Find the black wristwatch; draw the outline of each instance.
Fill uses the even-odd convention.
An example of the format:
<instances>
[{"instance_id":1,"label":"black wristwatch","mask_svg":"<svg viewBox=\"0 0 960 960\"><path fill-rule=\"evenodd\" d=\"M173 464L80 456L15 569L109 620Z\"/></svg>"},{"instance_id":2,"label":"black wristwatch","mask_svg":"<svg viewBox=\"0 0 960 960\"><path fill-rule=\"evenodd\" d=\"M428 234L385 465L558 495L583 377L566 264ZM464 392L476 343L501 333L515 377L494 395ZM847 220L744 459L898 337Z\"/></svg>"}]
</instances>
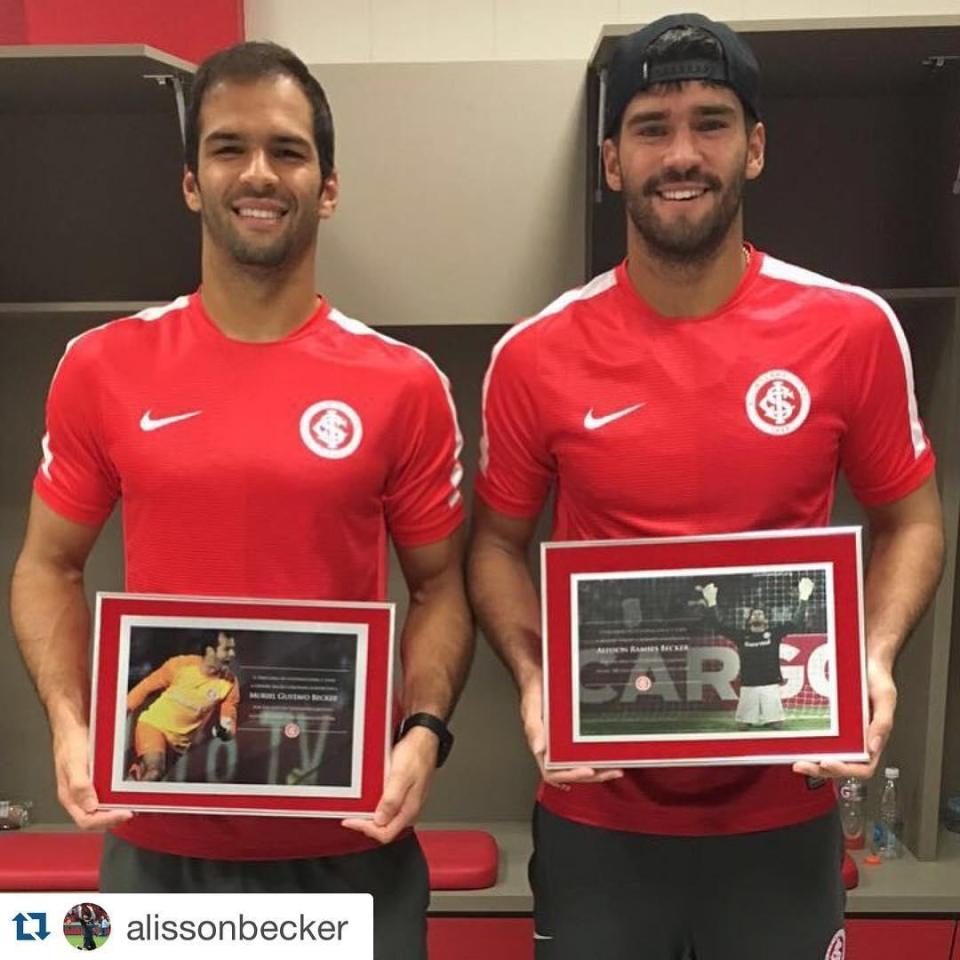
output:
<instances>
[{"instance_id":1,"label":"black wristwatch","mask_svg":"<svg viewBox=\"0 0 960 960\"><path fill-rule=\"evenodd\" d=\"M422 726L432 731L438 737L439 745L436 765L438 768L443 766L453 746L454 738L444 721L435 715L421 712L407 716L402 722L397 733L397 740L401 740L412 727Z\"/></svg>"}]
</instances>

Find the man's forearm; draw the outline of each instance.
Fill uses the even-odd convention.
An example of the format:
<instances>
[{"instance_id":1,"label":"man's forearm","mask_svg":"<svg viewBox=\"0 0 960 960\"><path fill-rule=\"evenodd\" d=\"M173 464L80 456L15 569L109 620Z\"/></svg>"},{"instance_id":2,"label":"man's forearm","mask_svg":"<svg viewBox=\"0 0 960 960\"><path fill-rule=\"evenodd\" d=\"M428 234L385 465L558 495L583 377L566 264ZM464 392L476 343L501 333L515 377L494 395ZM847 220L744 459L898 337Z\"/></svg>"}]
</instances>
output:
<instances>
[{"instance_id":1,"label":"man's forearm","mask_svg":"<svg viewBox=\"0 0 960 960\"><path fill-rule=\"evenodd\" d=\"M539 680L542 667L541 629L538 597L524 555L514 549L478 538L471 552L468 570L468 584L472 603L482 630L494 650L510 671L521 691L529 680Z\"/></svg>"},{"instance_id":2,"label":"man's forearm","mask_svg":"<svg viewBox=\"0 0 960 960\"><path fill-rule=\"evenodd\" d=\"M799 629L805 626L809 609L809 599L800 599L797 603L794 609L790 623L795 628Z\"/></svg>"},{"instance_id":3,"label":"man's forearm","mask_svg":"<svg viewBox=\"0 0 960 960\"><path fill-rule=\"evenodd\" d=\"M941 527L935 523L911 523L898 528L872 530L872 549L866 575L865 592L866 631L868 642L868 656L891 670L897 653L927 607L939 583L943 565L943 536Z\"/></svg>"},{"instance_id":4,"label":"man's forearm","mask_svg":"<svg viewBox=\"0 0 960 960\"><path fill-rule=\"evenodd\" d=\"M89 669L88 664L90 615L83 589L82 572L69 567L31 561L21 557L14 570L11 593L11 612L14 631L22 657L48 715L54 733L63 726L87 725L89 701Z\"/></svg>"},{"instance_id":5,"label":"man's forearm","mask_svg":"<svg viewBox=\"0 0 960 960\"><path fill-rule=\"evenodd\" d=\"M427 712L446 719L451 715L465 683L472 660L475 644L472 620L459 572L444 582L416 591L412 596L401 639L401 658L403 669L402 703L405 714Z\"/></svg>"}]
</instances>

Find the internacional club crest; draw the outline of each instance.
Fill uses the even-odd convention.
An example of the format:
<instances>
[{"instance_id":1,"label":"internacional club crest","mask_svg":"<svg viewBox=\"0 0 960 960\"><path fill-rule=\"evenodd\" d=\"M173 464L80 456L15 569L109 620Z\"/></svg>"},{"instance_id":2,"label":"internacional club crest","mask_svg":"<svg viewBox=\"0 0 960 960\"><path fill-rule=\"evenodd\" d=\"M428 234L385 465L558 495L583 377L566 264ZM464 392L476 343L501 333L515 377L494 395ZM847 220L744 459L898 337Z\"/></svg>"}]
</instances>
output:
<instances>
[{"instance_id":1,"label":"internacional club crest","mask_svg":"<svg viewBox=\"0 0 960 960\"><path fill-rule=\"evenodd\" d=\"M799 377L787 370L770 370L756 378L749 388L746 398L746 412L752 424L760 431L775 436L783 436L796 431L805 421L809 413L811 402L809 390Z\"/></svg>"},{"instance_id":2,"label":"internacional club crest","mask_svg":"<svg viewBox=\"0 0 960 960\"><path fill-rule=\"evenodd\" d=\"M845 931L841 929L833 937L827 949L825 956L825 960L844 960L845 956Z\"/></svg>"},{"instance_id":3,"label":"internacional club crest","mask_svg":"<svg viewBox=\"0 0 960 960\"><path fill-rule=\"evenodd\" d=\"M300 418L300 433L305 446L315 454L326 459L344 459L356 451L362 439L363 433L362 422L354 409L344 402L335 400L326 400L315 403L306 409Z\"/></svg>"}]
</instances>

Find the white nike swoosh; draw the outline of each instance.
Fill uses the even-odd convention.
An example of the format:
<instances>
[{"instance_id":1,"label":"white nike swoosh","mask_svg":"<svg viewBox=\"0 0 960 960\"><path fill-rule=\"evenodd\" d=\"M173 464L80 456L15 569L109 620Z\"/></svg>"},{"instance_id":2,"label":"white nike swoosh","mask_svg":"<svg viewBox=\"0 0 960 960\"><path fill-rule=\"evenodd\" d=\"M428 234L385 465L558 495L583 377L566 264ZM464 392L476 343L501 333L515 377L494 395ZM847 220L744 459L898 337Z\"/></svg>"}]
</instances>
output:
<instances>
[{"instance_id":1,"label":"white nike swoosh","mask_svg":"<svg viewBox=\"0 0 960 960\"><path fill-rule=\"evenodd\" d=\"M543 935L535 931L532 938L536 941L549 941L554 939L553 936Z\"/></svg>"},{"instance_id":2,"label":"white nike swoosh","mask_svg":"<svg viewBox=\"0 0 960 960\"><path fill-rule=\"evenodd\" d=\"M645 401L602 417L594 417L592 407L586 414L584 420L584 427L588 430L596 430L645 406Z\"/></svg>"},{"instance_id":3,"label":"white nike swoosh","mask_svg":"<svg viewBox=\"0 0 960 960\"><path fill-rule=\"evenodd\" d=\"M151 411L147 410L143 415L140 421L140 428L147 433L161 428L199 415L203 411L199 410L178 415L156 419L151 418Z\"/></svg>"}]
</instances>

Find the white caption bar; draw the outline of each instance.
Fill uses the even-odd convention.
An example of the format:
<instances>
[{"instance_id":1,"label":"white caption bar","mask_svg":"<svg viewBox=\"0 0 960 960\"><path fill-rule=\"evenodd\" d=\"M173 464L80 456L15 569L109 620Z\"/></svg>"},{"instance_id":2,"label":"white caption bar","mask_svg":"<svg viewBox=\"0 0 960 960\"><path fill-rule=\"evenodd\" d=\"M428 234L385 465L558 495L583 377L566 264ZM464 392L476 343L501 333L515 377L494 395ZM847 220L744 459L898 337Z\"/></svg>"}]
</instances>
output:
<instances>
[{"instance_id":1,"label":"white caption bar","mask_svg":"<svg viewBox=\"0 0 960 960\"><path fill-rule=\"evenodd\" d=\"M0 956L14 960L34 960L70 956L64 951L78 948L108 960L167 958L174 954L178 960L233 960L238 957L310 958L316 960L373 960L373 902L370 894L118 894L84 892L78 893L0 893Z\"/></svg>"}]
</instances>

